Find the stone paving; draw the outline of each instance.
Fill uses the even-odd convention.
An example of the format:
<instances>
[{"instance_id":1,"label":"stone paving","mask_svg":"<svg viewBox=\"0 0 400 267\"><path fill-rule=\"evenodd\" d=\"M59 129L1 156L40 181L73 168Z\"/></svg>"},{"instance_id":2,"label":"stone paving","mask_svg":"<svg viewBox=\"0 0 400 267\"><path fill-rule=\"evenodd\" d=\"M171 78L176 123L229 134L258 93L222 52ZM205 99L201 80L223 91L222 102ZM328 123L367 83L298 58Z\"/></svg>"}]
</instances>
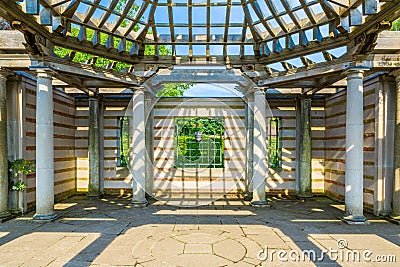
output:
<instances>
[{"instance_id":1,"label":"stone paving","mask_svg":"<svg viewBox=\"0 0 400 267\"><path fill-rule=\"evenodd\" d=\"M208 266L388 266L399 266L394 260L400 261L400 227L379 218L367 214L370 223L366 225L351 225L341 222L339 218L343 211L343 205L323 197L316 197L314 201L304 202L291 198L270 198L271 207L256 209L249 206L247 202L232 198L226 198L203 207L174 207L153 200L148 207L141 209L130 207L128 198L105 198L98 200L90 200L83 197L74 197L55 205L59 216L56 221L43 224L34 223L30 219L33 214L28 214L0 225L0 266ZM378 263L377 259L386 260L392 262Z\"/></svg>"}]
</instances>

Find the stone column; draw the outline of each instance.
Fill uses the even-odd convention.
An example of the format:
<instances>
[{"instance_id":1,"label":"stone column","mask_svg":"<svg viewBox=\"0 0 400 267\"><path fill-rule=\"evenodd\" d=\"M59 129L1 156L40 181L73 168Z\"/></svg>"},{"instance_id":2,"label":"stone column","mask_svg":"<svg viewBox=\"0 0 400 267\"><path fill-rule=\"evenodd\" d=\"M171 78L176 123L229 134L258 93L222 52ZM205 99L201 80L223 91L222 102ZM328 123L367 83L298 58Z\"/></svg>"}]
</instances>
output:
<instances>
[{"instance_id":1,"label":"stone column","mask_svg":"<svg viewBox=\"0 0 400 267\"><path fill-rule=\"evenodd\" d=\"M396 89L396 83L388 82L384 82L385 92L385 123L386 121L385 129L386 137L385 135L384 162L384 175L385 179L384 192L384 202L382 214L387 215L391 212L392 208L391 203L392 202L394 169L394 143L395 141L394 136L396 121L395 123L396 111L396 96L397 92L400 89L400 77L397 84L397 91Z\"/></svg>"},{"instance_id":2,"label":"stone column","mask_svg":"<svg viewBox=\"0 0 400 267\"><path fill-rule=\"evenodd\" d=\"M396 79L396 91L395 89L396 94L395 96L397 101L396 106L395 125L394 132L395 130L394 149L394 178L393 187L392 206L392 210L391 217L395 218L396 220L400 220L400 70L398 70L393 73Z\"/></svg>"},{"instance_id":3,"label":"stone column","mask_svg":"<svg viewBox=\"0 0 400 267\"><path fill-rule=\"evenodd\" d=\"M37 72L37 84L36 107L36 213L33 218L38 221L47 221L55 219L56 215L54 211L54 137L53 114L53 104L52 77L51 71L47 69L39 69Z\"/></svg>"},{"instance_id":4,"label":"stone column","mask_svg":"<svg viewBox=\"0 0 400 267\"><path fill-rule=\"evenodd\" d=\"M378 91L379 96L376 100L376 107L377 111L375 116L376 134L375 140L376 144L375 148L377 160L376 166L377 170L376 184L375 188L376 192L375 197L376 205L375 210L375 214L385 216L389 215L392 210L392 195L393 189L394 163L394 135L395 123L396 101L396 83L392 76L385 75L381 77L381 85Z\"/></svg>"},{"instance_id":5,"label":"stone column","mask_svg":"<svg viewBox=\"0 0 400 267\"><path fill-rule=\"evenodd\" d=\"M146 153L146 160L145 164L146 172L146 183L145 190L148 195L153 196L154 190L154 165L153 132L153 116L154 118L153 107L152 94L148 92L145 92L145 131Z\"/></svg>"},{"instance_id":6,"label":"stone column","mask_svg":"<svg viewBox=\"0 0 400 267\"><path fill-rule=\"evenodd\" d=\"M8 79L7 86L7 118L8 132L7 136L8 150L8 158L11 162L22 157L19 156L19 148L21 140L19 128L19 88L20 82L18 78L16 79ZM26 190L22 191L9 191L9 211L12 213L19 213L19 209L24 207L19 207L19 201L22 205L22 197ZM24 180L26 182L23 176L21 174L16 177L10 177L9 183L10 182L16 183L20 180Z\"/></svg>"},{"instance_id":7,"label":"stone column","mask_svg":"<svg viewBox=\"0 0 400 267\"><path fill-rule=\"evenodd\" d=\"M0 71L0 223L10 218L10 214L8 211L8 194L9 190L8 175L8 161L7 128L7 101L6 97L7 93L6 87L7 77L7 73Z\"/></svg>"},{"instance_id":8,"label":"stone column","mask_svg":"<svg viewBox=\"0 0 400 267\"><path fill-rule=\"evenodd\" d=\"M345 175L345 199L346 211L343 218L349 223L364 223L366 219L363 214L363 139L364 134L363 113L363 70L354 68L347 71L347 89L346 112L346 152Z\"/></svg>"},{"instance_id":9,"label":"stone column","mask_svg":"<svg viewBox=\"0 0 400 267\"><path fill-rule=\"evenodd\" d=\"M311 171L312 167L311 150L311 98L307 97L303 97L300 99L301 103L301 117L300 121L301 125L300 129L301 133L300 140L300 161L299 184L299 190L298 195L302 198L307 198L312 197L311 188Z\"/></svg>"},{"instance_id":10,"label":"stone column","mask_svg":"<svg viewBox=\"0 0 400 267\"><path fill-rule=\"evenodd\" d=\"M265 96L264 92L257 88L254 94L254 141L253 158L254 162L253 179L252 178L253 186L253 198L251 202L251 206L260 207L264 206L268 204L266 200L266 179L268 171L267 164L267 143L266 139L267 135L266 128L266 103Z\"/></svg>"},{"instance_id":11,"label":"stone column","mask_svg":"<svg viewBox=\"0 0 400 267\"><path fill-rule=\"evenodd\" d=\"M145 120L145 88L139 88L134 91L132 102L133 102L132 125L131 159L131 172L133 179L133 185L132 199L131 203L136 207L145 207L148 203L145 196L146 168L146 163Z\"/></svg>"},{"instance_id":12,"label":"stone column","mask_svg":"<svg viewBox=\"0 0 400 267\"><path fill-rule=\"evenodd\" d=\"M295 106L296 112L296 152L295 156L296 160L295 165L296 172L295 170L296 180L296 192L299 192L300 188L300 164L301 152L300 154L301 148L301 133L302 135L301 128L301 102L300 98L297 98L296 101L296 108Z\"/></svg>"},{"instance_id":13,"label":"stone column","mask_svg":"<svg viewBox=\"0 0 400 267\"><path fill-rule=\"evenodd\" d=\"M88 197L100 197L100 149L99 140L100 136L99 125L99 96L95 95L89 96L89 119L88 142L89 164L89 174Z\"/></svg>"},{"instance_id":14,"label":"stone column","mask_svg":"<svg viewBox=\"0 0 400 267\"><path fill-rule=\"evenodd\" d=\"M99 170L100 188L100 194L104 194L104 129L104 113L105 107L103 99L104 98L100 98L99 101L99 151L99 155L100 161L99 165L100 171Z\"/></svg>"},{"instance_id":15,"label":"stone column","mask_svg":"<svg viewBox=\"0 0 400 267\"><path fill-rule=\"evenodd\" d=\"M245 200L250 201L252 198L252 192L253 188L252 183L254 164L253 156L254 136L254 96L251 92L250 94L246 96L247 104L246 108L247 114L247 126L247 146L246 144L247 152L247 166L246 187Z\"/></svg>"}]
</instances>

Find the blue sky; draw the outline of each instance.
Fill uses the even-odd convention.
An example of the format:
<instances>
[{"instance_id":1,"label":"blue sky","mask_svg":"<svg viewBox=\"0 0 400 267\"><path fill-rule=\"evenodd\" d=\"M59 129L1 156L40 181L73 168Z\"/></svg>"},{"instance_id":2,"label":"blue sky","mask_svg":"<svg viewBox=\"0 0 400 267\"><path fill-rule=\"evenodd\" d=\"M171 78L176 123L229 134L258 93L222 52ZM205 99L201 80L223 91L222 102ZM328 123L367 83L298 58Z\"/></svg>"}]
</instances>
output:
<instances>
[{"instance_id":1,"label":"blue sky","mask_svg":"<svg viewBox=\"0 0 400 267\"><path fill-rule=\"evenodd\" d=\"M239 97L244 96L233 88L237 85L235 84L224 84L202 83L198 83L200 84L196 84L185 92L184 95L186 97Z\"/></svg>"}]
</instances>

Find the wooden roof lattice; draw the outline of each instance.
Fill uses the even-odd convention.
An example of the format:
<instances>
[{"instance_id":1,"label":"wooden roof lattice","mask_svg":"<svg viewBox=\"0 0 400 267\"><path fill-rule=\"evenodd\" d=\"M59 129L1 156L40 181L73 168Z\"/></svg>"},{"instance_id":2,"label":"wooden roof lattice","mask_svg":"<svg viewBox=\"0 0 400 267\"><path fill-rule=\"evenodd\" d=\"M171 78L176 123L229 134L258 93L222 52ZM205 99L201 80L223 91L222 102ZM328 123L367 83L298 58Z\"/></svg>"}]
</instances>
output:
<instances>
[{"instance_id":1,"label":"wooden roof lattice","mask_svg":"<svg viewBox=\"0 0 400 267\"><path fill-rule=\"evenodd\" d=\"M4 0L0 0L0 15L20 24L21 30L33 34L34 42L50 49L54 45L130 64L177 64L199 62L217 63L244 66L250 64L261 64L267 71L271 71L269 64L279 63L284 70L307 66L316 62L315 57L326 62L342 55L335 55L332 51L340 47L344 48L342 54L352 49L362 53L368 52L369 47L355 48L361 41L373 43L373 39L365 36L380 31L384 21L390 22L400 16L400 1L396 0ZM154 47L153 52L145 54L145 49L149 46Z\"/></svg>"}]
</instances>

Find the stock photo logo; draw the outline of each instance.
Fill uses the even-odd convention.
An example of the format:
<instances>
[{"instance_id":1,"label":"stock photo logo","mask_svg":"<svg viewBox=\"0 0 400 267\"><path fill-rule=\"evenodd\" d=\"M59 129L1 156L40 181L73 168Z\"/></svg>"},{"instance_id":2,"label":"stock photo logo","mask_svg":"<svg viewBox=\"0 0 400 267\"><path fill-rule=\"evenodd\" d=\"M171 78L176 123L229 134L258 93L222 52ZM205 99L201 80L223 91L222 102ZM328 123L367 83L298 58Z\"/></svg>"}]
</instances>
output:
<instances>
[{"instance_id":1,"label":"stock photo logo","mask_svg":"<svg viewBox=\"0 0 400 267\"><path fill-rule=\"evenodd\" d=\"M350 249L348 243L345 239L338 239L336 242L336 247L328 247L327 249L317 250L312 249L302 250L282 250L272 249L265 245L263 249L259 250L256 257L261 261L266 262L300 262L330 262L355 263L395 263L397 260L395 255L388 254L384 255L380 254L374 254L372 250L368 249Z\"/></svg>"}]
</instances>

